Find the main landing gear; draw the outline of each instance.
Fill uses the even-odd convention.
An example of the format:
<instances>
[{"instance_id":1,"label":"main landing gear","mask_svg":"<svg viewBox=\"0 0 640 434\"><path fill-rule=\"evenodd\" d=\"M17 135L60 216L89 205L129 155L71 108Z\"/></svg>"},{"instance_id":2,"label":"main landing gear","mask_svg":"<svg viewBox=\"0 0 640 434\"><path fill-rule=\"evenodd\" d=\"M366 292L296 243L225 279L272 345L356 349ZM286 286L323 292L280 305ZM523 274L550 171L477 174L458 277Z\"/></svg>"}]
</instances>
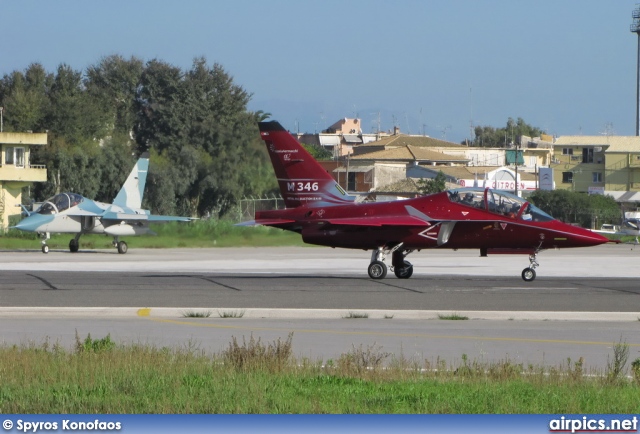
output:
<instances>
[{"instance_id":1,"label":"main landing gear","mask_svg":"<svg viewBox=\"0 0 640 434\"><path fill-rule=\"evenodd\" d=\"M388 268L384 261L387 254L392 254L392 266L389 268L393 271L397 278L403 279L407 279L411 277L413 273L413 266L410 262L405 260L405 257L414 250L402 250L403 243L400 243L385 251L385 247L380 247L372 252L371 262L368 268L369 277L376 280L385 278L387 274Z\"/></svg>"},{"instance_id":2,"label":"main landing gear","mask_svg":"<svg viewBox=\"0 0 640 434\"><path fill-rule=\"evenodd\" d=\"M74 238L70 240L69 244L69 248L70 252L74 253L78 252L79 248L79 241L81 234L82 233L78 233Z\"/></svg>"},{"instance_id":3,"label":"main landing gear","mask_svg":"<svg viewBox=\"0 0 640 434\"><path fill-rule=\"evenodd\" d=\"M119 254L126 254L128 250L128 248L127 243L123 241L119 241L118 237L114 237L114 241L112 242L113 246L117 248Z\"/></svg>"}]
</instances>

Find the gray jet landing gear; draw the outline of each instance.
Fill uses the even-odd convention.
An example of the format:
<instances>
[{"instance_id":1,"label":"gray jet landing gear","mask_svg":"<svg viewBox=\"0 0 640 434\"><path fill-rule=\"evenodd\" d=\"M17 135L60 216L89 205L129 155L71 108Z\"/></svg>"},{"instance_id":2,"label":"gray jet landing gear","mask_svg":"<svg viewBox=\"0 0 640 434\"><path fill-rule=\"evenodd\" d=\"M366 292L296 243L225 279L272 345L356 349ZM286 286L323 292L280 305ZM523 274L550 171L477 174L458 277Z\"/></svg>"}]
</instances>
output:
<instances>
[{"instance_id":1,"label":"gray jet landing gear","mask_svg":"<svg viewBox=\"0 0 640 434\"><path fill-rule=\"evenodd\" d=\"M47 233L39 233L40 237L43 238L41 242L42 246L41 247L42 253L47 254L49 251L49 246L47 245L47 241L50 237L50 233L46 232Z\"/></svg>"},{"instance_id":2,"label":"gray jet landing gear","mask_svg":"<svg viewBox=\"0 0 640 434\"><path fill-rule=\"evenodd\" d=\"M70 240L69 245L69 251L73 253L78 252L79 248L79 239L81 235L79 232L73 239Z\"/></svg>"},{"instance_id":3,"label":"gray jet landing gear","mask_svg":"<svg viewBox=\"0 0 640 434\"><path fill-rule=\"evenodd\" d=\"M128 248L127 243L123 241L119 241L118 237L114 237L114 241L112 243L114 247L117 247L118 253L122 254L126 254L128 250Z\"/></svg>"},{"instance_id":4,"label":"gray jet landing gear","mask_svg":"<svg viewBox=\"0 0 640 434\"><path fill-rule=\"evenodd\" d=\"M388 267L384 262L387 254L392 254L392 264L391 269L398 278L405 279L411 277L413 270L412 264L404 259L409 254L414 250L401 250L403 243L400 243L385 251L384 247L380 247L372 252L370 266L369 264L368 271L369 277L376 280L385 278L388 271Z\"/></svg>"}]
</instances>

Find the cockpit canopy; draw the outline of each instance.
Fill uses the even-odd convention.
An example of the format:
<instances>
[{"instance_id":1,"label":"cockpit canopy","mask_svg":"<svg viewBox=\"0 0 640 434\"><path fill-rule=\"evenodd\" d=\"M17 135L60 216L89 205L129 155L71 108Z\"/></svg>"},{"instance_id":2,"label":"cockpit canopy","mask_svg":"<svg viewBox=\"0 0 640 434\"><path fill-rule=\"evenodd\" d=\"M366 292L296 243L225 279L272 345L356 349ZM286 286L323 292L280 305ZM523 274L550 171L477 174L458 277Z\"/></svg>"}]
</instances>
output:
<instances>
[{"instance_id":1,"label":"cockpit canopy","mask_svg":"<svg viewBox=\"0 0 640 434\"><path fill-rule=\"evenodd\" d=\"M40 214L50 214L63 212L69 208L77 205L84 200L81 195L73 193L60 193L48 199L40 206L36 212Z\"/></svg>"},{"instance_id":2,"label":"cockpit canopy","mask_svg":"<svg viewBox=\"0 0 640 434\"><path fill-rule=\"evenodd\" d=\"M554 218L525 200L511 193L499 190L495 190L478 188L461 188L448 191L449 199L454 202L509 217L510 218L542 222L554 220Z\"/></svg>"}]
</instances>

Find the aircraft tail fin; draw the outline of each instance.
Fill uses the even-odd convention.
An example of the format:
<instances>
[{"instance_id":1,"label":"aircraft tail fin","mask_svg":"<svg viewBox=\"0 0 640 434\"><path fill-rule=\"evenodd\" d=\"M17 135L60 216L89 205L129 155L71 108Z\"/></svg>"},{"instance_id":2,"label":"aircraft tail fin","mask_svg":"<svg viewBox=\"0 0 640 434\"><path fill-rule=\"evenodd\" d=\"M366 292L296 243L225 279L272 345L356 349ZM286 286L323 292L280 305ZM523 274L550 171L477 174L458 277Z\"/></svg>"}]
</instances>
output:
<instances>
[{"instance_id":1,"label":"aircraft tail fin","mask_svg":"<svg viewBox=\"0 0 640 434\"><path fill-rule=\"evenodd\" d=\"M114 200L112 204L122 207L135 208L140 209L144 193L149 163L149 153L145 152L140 157L133 169Z\"/></svg>"},{"instance_id":2,"label":"aircraft tail fin","mask_svg":"<svg viewBox=\"0 0 640 434\"><path fill-rule=\"evenodd\" d=\"M338 205L354 203L355 197L348 195L345 191L323 167L304 149L299 142L276 121L269 122L259 122L259 126L261 137L265 142L278 182L281 193L287 208L293 208L303 206L312 207Z\"/></svg>"}]
</instances>

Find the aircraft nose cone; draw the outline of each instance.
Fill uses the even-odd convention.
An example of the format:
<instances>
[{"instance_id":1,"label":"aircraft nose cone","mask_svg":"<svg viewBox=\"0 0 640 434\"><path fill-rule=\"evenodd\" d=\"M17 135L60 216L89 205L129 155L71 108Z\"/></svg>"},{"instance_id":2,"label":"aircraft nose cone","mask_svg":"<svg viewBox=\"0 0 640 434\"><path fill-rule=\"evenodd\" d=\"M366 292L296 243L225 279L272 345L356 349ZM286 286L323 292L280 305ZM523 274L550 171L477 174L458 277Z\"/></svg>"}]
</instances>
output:
<instances>
[{"instance_id":1,"label":"aircraft nose cone","mask_svg":"<svg viewBox=\"0 0 640 434\"><path fill-rule=\"evenodd\" d=\"M51 216L47 216L39 214L33 214L20 221L17 225L12 227L24 231L33 232L40 231L43 225L51 220Z\"/></svg>"},{"instance_id":2,"label":"aircraft nose cone","mask_svg":"<svg viewBox=\"0 0 640 434\"><path fill-rule=\"evenodd\" d=\"M584 228L573 227L574 234L576 242L584 246L594 246L610 242L608 238L600 234Z\"/></svg>"}]
</instances>

